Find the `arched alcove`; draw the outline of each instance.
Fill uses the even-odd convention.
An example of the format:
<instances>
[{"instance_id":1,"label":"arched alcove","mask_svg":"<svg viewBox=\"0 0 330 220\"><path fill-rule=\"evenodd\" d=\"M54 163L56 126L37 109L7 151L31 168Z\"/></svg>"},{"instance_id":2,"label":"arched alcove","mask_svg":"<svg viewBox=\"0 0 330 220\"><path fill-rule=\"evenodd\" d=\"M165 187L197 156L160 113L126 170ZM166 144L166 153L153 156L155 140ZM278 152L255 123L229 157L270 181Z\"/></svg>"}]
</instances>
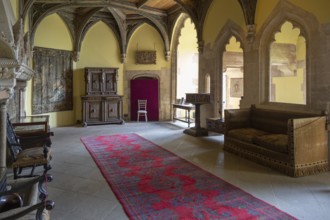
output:
<instances>
[{"instance_id":1,"label":"arched alcove","mask_svg":"<svg viewBox=\"0 0 330 220\"><path fill-rule=\"evenodd\" d=\"M312 78L315 79L318 74L319 76L318 66L311 64L319 62L318 59L322 53L316 48L321 48L319 44L321 41L321 36L322 32L319 28L319 23L313 15L286 1L280 1L274 9L262 27L255 41L259 44L260 51L259 55L260 61L260 78L259 101L260 105L274 108L296 110L310 111L314 108L320 108L320 105L313 105L311 100L319 100L319 97L312 98L313 94L317 94L316 90L320 90L320 86L312 82ZM298 103L286 102L287 101L274 102L271 91L271 78L270 80L272 62L271 57L271 45L276 42L277 34L283 33L283 25L287 22L289 22L289 29L294 30L299 31L299 34L296 34L297 41L303 41L306 45L304 50L306 54L304 64L305 66L303 71L304 77L303 76L304 83L300 85L306 89L304 89L303 102ZM289 87L286 87L286 93L294 92ZM258 103L255 100L254 103Z\"/></svg>"},{"instance_id":2,"label":"arched alcove","mask_svg":"<svg viewBox=\"0 0 330 220\"><path fill-rule=\"evenodd\" d=\"M282 103L287 103L305 105L306 103L306 41L304 36L301 36L301 32L299 27L294 27L292 23L286 20L280 27L280 31L277 31L274 35L274 41L270 43L269 68L269 96L268 98L269 102Z\"/></svg>"},{"instance_id":3,"label":"arched alcove","mask_svg":"<svg viewBox=\"0 0 330 220\"><path fill-rule=\"evenodd\" d=\"M243 84L244 80L243 65L244 67L243 55L243 51L240 44L234 36L231 36L223 52L223 58L222 89L222 105L221 109L222 111L222 115L224 115L224 109L238 109L240 106L240 101L244 94L244 88Z\"/></svg>"},{"instance_id":4,"label":"arched alcove","mask_svg":"<svg viewBox=\"0 0 330 220\"><path fill-rule=\"evenodd\" d=\"M157 101L153 105L153 111L158 111L158 120L162 121L164 120L168 120L168 116L170 111L169 99L168 94L168 89L162 81L167 80L163 77L170 73L168 73L163 70L143 70L139 71L124 71L124 94L125 92L124 100L127 104L127 112L124 112L124 120L136 120L136 107L132 106L132 102L135 102L135 106L137 103L133 100L136 99L135 94L132 94L132 87L131 82L136 81L139 87L145 83L150 83L154 85L151 88L155 90L155 92L153 95L153 99L156 99L156 95L158 97Z\"/></svg>"},{"instance_id":5,"label":"arched alcove","mask_svg":"<svg viewBox=\"0 0 330 220\"><path fill-rule=\"evenodd\" d=\"M147 100L147 113L148 121L159 121L159 81L155 75L141 74L143 75L135 75L130 81L130 121L137 121L138 100Z\"/></svg>"},{"instance_id":6,"label":"arched alcove","mask_svg":"<svg viewBox=\"0 0 330 220\"><path fill-rule=\"evenodd\" d=\"M211 84L211 92L217 102L215 103L214 108L214 112L222 114L221 117L223 116L223 112L226 107L224 103L227 91L230 96L230 85L231 81L230 78L233 78L232 82L234 86L236 83L239 77L240 84L239 91L244 91L245 87L243 79L244 61L244 50L246 43L245 34L241 27L233 22L229 20L218 35L218 36L215 42L216 53L215 56L216 71L214 77ZM234 98L237 104L235 104L236 108L240 105L241 97L241 93L233 92ZM231 70L235 72L240 72L239 76L235 73L235 77L231 77L227 80L225 72ZM228 84L228 88L225 86Z\"/></svg>"},{"instance_id":7,"label":"arched alcove","mask_svg":"<svg viewBox=\"0 0 330 220\"><path fill-rule=\"evenodd\" d=\"M176 87L176 99L185 98L186 93L198 93L198 56L199 56L198 52L197 35L195 27L191 19L187 18L184 23L181 29L181 33L178 40L177 51L177 69L176 82L177 80Z\"/></svg>"}]
</instances>

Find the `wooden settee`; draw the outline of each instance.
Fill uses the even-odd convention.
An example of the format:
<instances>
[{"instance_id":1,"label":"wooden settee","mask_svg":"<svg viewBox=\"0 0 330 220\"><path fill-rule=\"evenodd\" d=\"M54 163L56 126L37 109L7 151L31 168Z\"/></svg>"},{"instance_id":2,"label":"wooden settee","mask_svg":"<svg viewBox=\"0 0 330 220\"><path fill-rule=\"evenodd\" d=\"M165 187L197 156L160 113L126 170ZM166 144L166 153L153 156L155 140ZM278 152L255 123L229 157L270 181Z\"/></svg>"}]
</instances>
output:
<instances>
[{"instance_id":1,"label":"wooden settee","mask_svg":"<svg viewBox=\"0 0 330 220\"><path fill-rule=\"evenodd\" d=\"M328 170L328 132L326 128L327 122L327 116L323 115L275 110L256 108L254 105L249 108L225 110L225 119L224 150L254 161L284 173L290 176L295 177L303 176L320 173Z\"/></svg>"}]
</instances>

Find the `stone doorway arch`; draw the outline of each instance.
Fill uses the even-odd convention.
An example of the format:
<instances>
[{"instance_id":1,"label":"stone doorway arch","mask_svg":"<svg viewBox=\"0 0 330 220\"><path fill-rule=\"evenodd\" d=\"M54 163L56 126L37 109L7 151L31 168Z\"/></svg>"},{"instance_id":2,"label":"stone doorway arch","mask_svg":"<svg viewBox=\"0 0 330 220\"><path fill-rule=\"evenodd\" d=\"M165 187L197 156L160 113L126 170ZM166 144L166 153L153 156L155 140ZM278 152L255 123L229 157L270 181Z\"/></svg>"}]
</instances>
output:
<instances>
[{"instance_id":1,"label":"stone doorway arch","mask_svg":"<svg viewBox=\"0 0 330 220\"><path fill-rule=\"evenodd\" d=\"M139 99L146 100L147 100L147 109L148 121L158 121L159 119L159 82L157 78L145 77L137 77L139 78L131 79L130 83L131 97L130 110L131 112L130 117L131 121L136 121L137 119L137 115L136 113L138 109L138 105L137 104Z\"/></svg>"},{"instance_id":2,"label":"stone doorway arch","mask_svg":"<svg viewBox=\"0 0 330 220\"><path fill-rule=\"evenodd\" d=\"M124 105L124 116L126 121L130 121L131 111L131 91L130 84L131 80L139 78L150 78L158 80L158 103L159 121L164 121L171 120L171 94L170 90L171 86L170 69L163 68L159 70L149 70L127 71L124 72L124 97L123 101Z\"/></svg>"}]
</instances>

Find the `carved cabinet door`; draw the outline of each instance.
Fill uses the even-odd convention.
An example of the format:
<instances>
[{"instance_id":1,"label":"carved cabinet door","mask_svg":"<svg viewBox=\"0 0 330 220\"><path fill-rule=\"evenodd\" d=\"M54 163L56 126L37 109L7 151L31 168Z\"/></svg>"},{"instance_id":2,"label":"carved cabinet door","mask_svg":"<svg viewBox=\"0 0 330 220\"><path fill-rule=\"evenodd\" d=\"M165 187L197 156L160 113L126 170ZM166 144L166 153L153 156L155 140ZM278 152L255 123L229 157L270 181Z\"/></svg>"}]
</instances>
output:
<instances>
[{"instance_id":1,"label":"carved cabinet door","mask_svg":"<svg viewBox=\"0 0 330 220\"><path fill-rule=\"evenodd\" d=\"M110 94L116 94L117 90L116 85L116 71L111 71L109 72L105 72L104 75L105 75L104 78L105 78L104 85L105 87L104 92Z\"/></svg>"},{"instance_id":2,"label":"carved cabinet door","mask_svg":"<svg viewBox=\"0 0 330 220\"><path fill-rule=\"evenodd\" d=\"M105 120L107 121L111 121L111 119L118 118L118 106L117 102L110 101L106 101L108 102L105 102L105 109L106 107L105 116Z\"/></svg>"},{"instance_id":3,"label":"carved cabinet door","mask_svg":"<svg viewBox=\"0 0 330 220\"><path fill-rule=\"evenodd\" d=\"M105 121L116 121L121 120L121 99L119 98L113 98L115 99L105 101Z\"/></svg>"},{"instance_id":4,"label":"carved cabinet door","mask_svg":"<svg viewBox=\"0 0 330 220\"><path fill-rule=\"evenodd\" d=\"M96 72L90 74L91 79L90 90L91 92L96 94L100 94L102 90L102 73Z\"/></svg>"},{"instance_id":5,"label":"carved cabinet door","mask_svg":"<svg viewBox=\"0 0 330 220\"><path fill-rule=\"evenodd\" d=\"M98 122L102 121L102 101L100 100L88 100L90 101L86 101L85 103L87 111L86 112L86 121L89 122Z\"/></svg>"}]
</instances>

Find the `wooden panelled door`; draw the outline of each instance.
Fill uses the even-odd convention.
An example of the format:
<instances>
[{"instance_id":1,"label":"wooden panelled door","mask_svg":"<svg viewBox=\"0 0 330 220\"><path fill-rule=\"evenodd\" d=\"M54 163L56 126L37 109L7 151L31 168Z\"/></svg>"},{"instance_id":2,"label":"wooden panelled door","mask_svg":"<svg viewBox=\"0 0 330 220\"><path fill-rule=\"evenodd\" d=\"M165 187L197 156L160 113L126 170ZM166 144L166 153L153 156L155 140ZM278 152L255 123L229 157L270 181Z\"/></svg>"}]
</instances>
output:
<instances>
[{"instance_id":1,"label":"wooden panelled door","mask_svg":"<svg viewBox=\"0 0 330 220\"><path fill-rule=\"evenodd\" d=\"M147 101L147 111L148 121L158 121L159 119L159 84L158 79L141 77L130 81L131 91L131 121L137 121L138 99L146 99Z\"/></svg>"}]
</instances>

